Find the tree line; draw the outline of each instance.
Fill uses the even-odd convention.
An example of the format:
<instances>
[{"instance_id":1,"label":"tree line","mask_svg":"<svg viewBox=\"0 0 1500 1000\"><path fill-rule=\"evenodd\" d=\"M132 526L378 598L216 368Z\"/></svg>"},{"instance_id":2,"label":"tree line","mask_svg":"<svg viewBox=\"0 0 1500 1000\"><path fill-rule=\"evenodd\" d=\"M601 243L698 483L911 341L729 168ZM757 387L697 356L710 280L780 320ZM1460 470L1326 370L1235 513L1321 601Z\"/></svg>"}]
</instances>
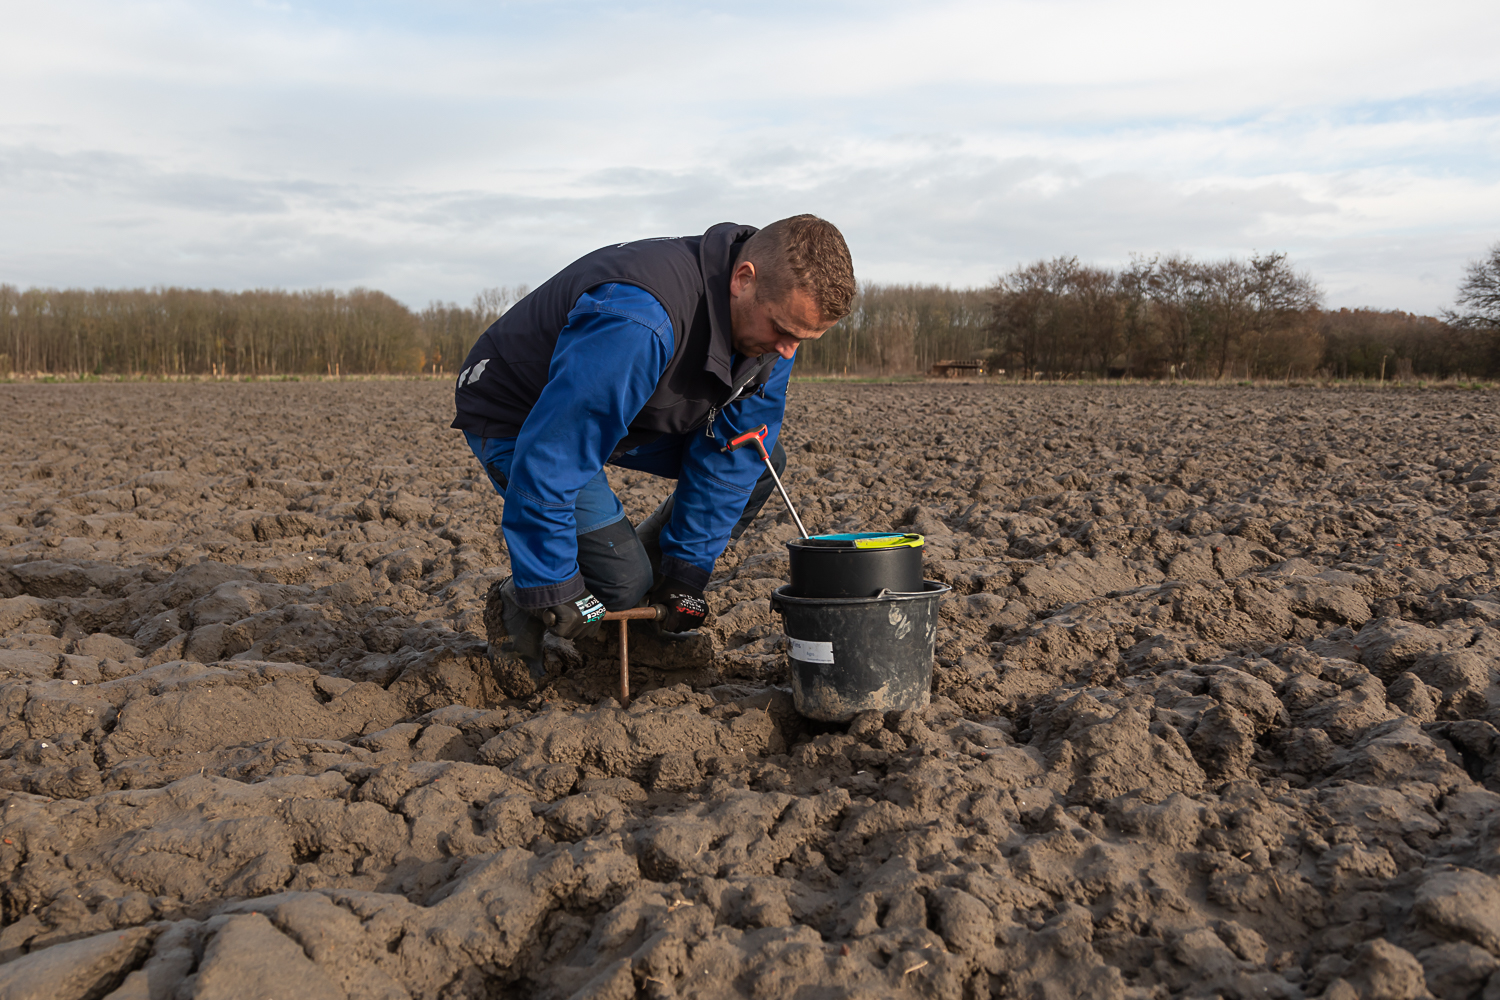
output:
<instances>
[{"instance_id":1,"label":"tree line","mask_svg":"<svg viewBox=\"0 0 1500 1000\"><path fill-rule=\"evenodd\" d=\"M906 284L863 284L848 315L823 336L800 347L802 374L893 375L925 372L942 360L983 360L991 371L1018 377L1248 379L1299 377L1345 378L1500 377L1500 248L1499 244L1470 266L1456 294L1457 309L1436 317L1369 309L1324 310L1319 285L1278 252L1241 259L1198 260L1182 255L1134 258L1123 268L1096 267L1065 256L1018 266L985 289ZM20 289L0 284L0 372L174 375L379 374L456 373L478 334L528 292L525 286L485 289L467 306L437 301L417 312L379 291L221 291L169 288L126 290Z\"/></svg>"},{"instance_id":2,"label":"tree line","mask_svg":"<svg viewBox=\"0 0 1500 1000\"><path fill-rule=\"evenodd\" d=\"M1280 252L1248 259L1197 260L1183 255L1136 257L1123 269L1087 265L1072 256L1019 265L985 289L958 289L929 285L870 285L859 290L852 313L817 341L801 347L803 371L890 374L927 371L938 360L983 360L990 371L1016 377L1242 379L1297 377L1349 378L1500 377L1500 246L1495 246L1484 260L1471 264L1456 294L1459 309L1434 318L1392 310L1322 308L1322 289Z\"/></svg>"},{"instance_id":3,"label":"tree line","mask_svg":"<svg viewBox=\"0 0 1500 1000\"><path fill-rule=\"evenodd\" d=\"M850 314L818 339L799 346L798 368L805 372L829 374L898 374L924 371L941 359L978 357L992 348L990 292L983 289L956 289L944 286L901 284L861 284L856 292Z\"/></svg>"},{"instance_id":4,"label":"tree line","mask_svg":"<svg viewBox=\"0 0 1500 1000\"><path fill-rule=\"evenodd\" d=\"M37 373L259 376L283 374L405 374L455 372L480 332L527 292L525 287L485 289L466 307L451 303L434 303L417 313L385 293L360 288L345 292L260 290L241 292L171 288L122 290L26 289L0 284L0 372Z\"/></svg>"},{"instance_id":5,"label":"tree line","mask_svg":"<svg viewBox=\"0 0 1500 1000\"><path fill-rule=\"evenodd\" d=\"M1438 318L1371 309L1323 310L1321 290L1312 278L1294 268L1284 253L1203 262L1179 255L1135 260L1118 270L1081 265L1076 258L1058 258L1016 268L992 287L992 362L1018 372L1073 376L1221 379L1297 377L1346 378L1500 376L1500 310L1489 318L1480 310ZM1476 264L1460 290L1459 305L1472 305L1468 289L1481 269Z\"/></svg>"}]
</instances>

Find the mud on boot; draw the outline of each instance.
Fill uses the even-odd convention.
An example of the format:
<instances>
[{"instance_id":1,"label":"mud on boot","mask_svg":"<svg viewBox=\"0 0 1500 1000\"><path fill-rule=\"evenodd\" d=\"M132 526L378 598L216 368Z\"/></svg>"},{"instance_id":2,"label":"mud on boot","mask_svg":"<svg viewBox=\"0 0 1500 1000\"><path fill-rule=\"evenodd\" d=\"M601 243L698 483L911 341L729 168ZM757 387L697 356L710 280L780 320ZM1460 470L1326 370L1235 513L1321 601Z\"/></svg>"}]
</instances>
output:
<instances>
[{"instance_id":1,"label":"mud on boot","mask_svg":"<svg viewBox=\"0 0 1500 1000\"><path fill-rule=\"evenodd\" d=\"M515 602L512 579L507 577L491 585L487 593L483 618L488 641L488 656L494 677L500 689L507 697L522 698L532 695L543 686L547 676L543 641L545 630L543 624Z\"/></svg>"}]
</instances>

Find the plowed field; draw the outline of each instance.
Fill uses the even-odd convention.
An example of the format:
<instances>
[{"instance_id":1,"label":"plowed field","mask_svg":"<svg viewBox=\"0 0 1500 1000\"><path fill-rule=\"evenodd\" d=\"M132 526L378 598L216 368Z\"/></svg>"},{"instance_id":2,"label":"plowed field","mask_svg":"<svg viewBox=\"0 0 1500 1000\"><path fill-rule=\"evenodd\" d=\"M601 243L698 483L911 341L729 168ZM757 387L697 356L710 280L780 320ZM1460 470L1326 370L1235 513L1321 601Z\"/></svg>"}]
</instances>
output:
<instances>
[{"instance_id":1,"label":"plowed field","mask_svg":"<svg viewBox=\"0 0 1500 1000\"><path fill-rule=\"evenodd\" d=\"M0 385L0 998L36 998L925 997L1500 998L1500 399L1495 394L1341 390L796 384L788 414L789 487L811 530L908 529L925 534L927 576L945 583L931 707L833 725L801 720L786 689L785 636L766 599L786 579L790 526L778 498L721 560L711 590L711 650L683 671L637 666L631 707L613 701L614 663L554 642L558 681L526 701L502 698L485 659L484 594L507 570L498 499L455 430L447 382ZM651 511L671 484L628 472L613 477L633 521Z\"/></svg>"}]
</instances>

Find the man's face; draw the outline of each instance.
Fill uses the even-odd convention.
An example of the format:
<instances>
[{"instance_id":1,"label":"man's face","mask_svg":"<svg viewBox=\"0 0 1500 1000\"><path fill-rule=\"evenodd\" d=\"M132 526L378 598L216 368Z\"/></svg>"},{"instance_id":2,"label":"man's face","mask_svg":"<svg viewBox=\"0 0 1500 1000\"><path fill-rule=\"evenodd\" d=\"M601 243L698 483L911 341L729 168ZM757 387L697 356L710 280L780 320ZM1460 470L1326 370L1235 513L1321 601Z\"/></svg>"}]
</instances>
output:
<instances>
[{"instance_id":1,"label":"man's face","mask_svg":"<svg viewBox=\"0 0 1500 1000\"><path fill-rule=\"evenodd\" d=\"M737 264L730 281L730 305L733 346L737 352L746 357L756 357L774 351L784 358L791 359L801 342L818 338L835 323L823 321L812 295L804 289L794 289L780 301L768 301L766 296L756 294L757 280L754 265L746 260Z\"/></svg>"}]
</instances>

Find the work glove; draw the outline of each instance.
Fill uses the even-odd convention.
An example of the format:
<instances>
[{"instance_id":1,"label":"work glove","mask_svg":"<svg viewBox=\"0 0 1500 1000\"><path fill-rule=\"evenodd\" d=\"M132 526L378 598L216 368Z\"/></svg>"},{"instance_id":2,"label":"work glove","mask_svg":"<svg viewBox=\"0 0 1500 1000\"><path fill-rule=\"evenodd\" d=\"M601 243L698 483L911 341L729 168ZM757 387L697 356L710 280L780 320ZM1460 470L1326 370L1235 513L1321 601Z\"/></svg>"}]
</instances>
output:
<instances>
[{"instance_id":1,"label":"work glove","mask_svg":"<svg viewBox=\"0 0 1500 1000\"><path fill-rule=\"evenodd\" d=\"M553 634L563 639L594 638L598 636L606 609L596 597L586 590L576 599L533 612Z\"/></svg>"},{"instance_id":2,"label":"work glove","mask_svg":"<svg viewBox=\"0 0 1500 1000\"><path fill-rule=\"evenodd\" d=\"M666 616L656 622L662 631L678 633L694 630L703 625L707 618L708 607L703 591L671 578L665 578L647 597L647 604L664 606L667 611Z\"/></svg>"}]
</instances>

